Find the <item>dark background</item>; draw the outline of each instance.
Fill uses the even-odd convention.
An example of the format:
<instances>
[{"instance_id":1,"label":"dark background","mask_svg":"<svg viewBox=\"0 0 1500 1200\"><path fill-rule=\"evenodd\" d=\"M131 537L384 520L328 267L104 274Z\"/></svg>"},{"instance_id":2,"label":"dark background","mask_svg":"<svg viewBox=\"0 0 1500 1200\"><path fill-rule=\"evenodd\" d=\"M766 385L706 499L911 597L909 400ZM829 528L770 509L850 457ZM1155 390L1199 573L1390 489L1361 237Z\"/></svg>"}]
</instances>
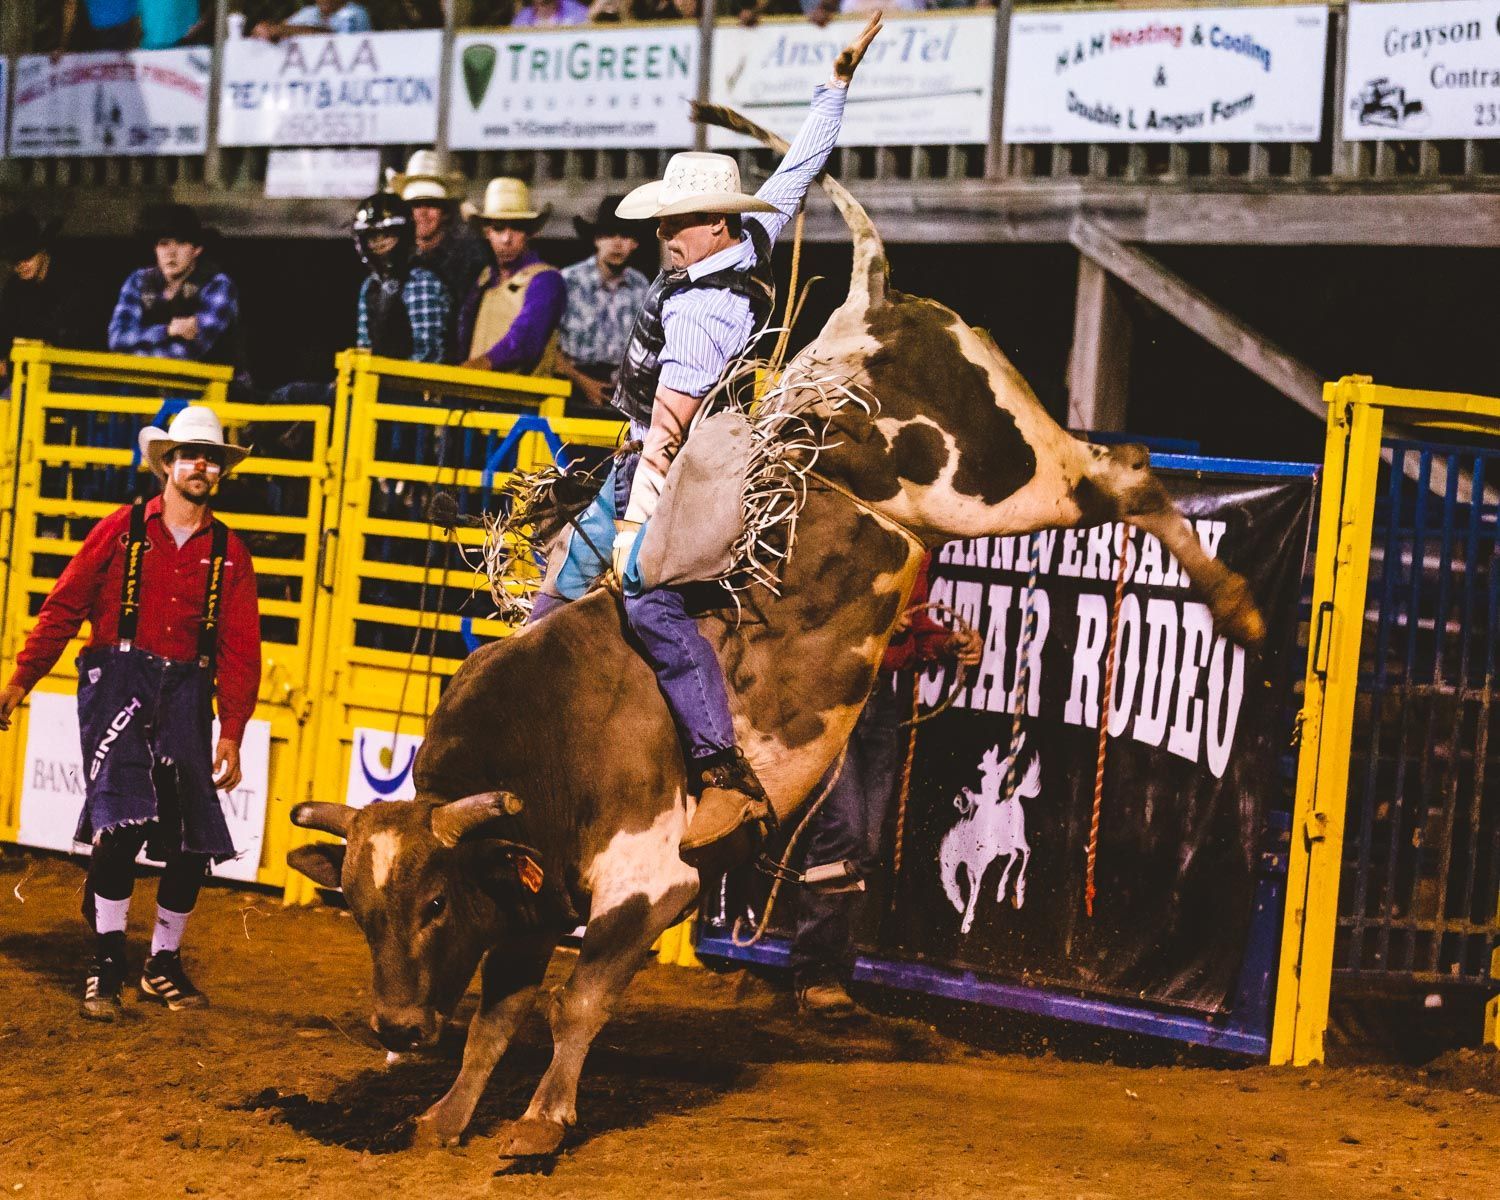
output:
<instances>
[{"instance_id":1,"label":"dark background","mask_svg":"<svg viewBox=\"0 0 1500 1200\"><path fill-rule=\"evenodd\" d=\"M1358 372L1392 385L1490 393L1496 392L1495 305L1489 267L1500 266L1500 251L1463 249L1154 247L1149 252L1327 379ZM1138 434L1199 440L1205 453L1310 460L1321 458L1322 430L1319 422L1160 311L1133 297L1128 304L1135 324L1129 429ZM1066 365L1072 330L1078 254L1067 246L892 246L893 283L904 291L940 300L992 334L1056 417L1066 417ZM240 287L255 382L265 389L293 379L332 378L332 355L353 341L355 296L362 272L347 240L229 239L214 252ZM65 238L56 257L89 298L101 348L114 295L126 274L149 260L144 247L126 240ZM798 344L810 338L845 294L849 257L847 246L805 246L801 275L820 275L795 336ZM592 251L576 239L543 237L537 244L548 261L565 266ZM650 275L656 267L655 248L644 247L636 263ZM790 247L778 251L778 276L784 287L789 274ZM567 232L565 223L555 219L549 233Z\"/></svg>"}]
</instances>

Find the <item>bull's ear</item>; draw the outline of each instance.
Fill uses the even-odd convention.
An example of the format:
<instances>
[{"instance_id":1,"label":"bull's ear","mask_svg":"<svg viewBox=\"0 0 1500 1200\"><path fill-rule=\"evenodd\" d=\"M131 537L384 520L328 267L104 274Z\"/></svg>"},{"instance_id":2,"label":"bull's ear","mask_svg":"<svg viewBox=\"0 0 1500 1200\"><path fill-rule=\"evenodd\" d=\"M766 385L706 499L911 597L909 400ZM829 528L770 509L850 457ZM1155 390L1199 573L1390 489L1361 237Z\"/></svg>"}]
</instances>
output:
<instances>
[{"instance_id":1,"label":"bull's ear","mask_svg":"<svg viewBox=\"0 0 1500 1200\"><path fill-rule=\"evenodd\" d=\"M331 890L341 890L341 876L346 849L344 844L318 842L295 848L288 853L287 860L289 866L305 875L321 887Z\"/></svg>"}]
</instances>

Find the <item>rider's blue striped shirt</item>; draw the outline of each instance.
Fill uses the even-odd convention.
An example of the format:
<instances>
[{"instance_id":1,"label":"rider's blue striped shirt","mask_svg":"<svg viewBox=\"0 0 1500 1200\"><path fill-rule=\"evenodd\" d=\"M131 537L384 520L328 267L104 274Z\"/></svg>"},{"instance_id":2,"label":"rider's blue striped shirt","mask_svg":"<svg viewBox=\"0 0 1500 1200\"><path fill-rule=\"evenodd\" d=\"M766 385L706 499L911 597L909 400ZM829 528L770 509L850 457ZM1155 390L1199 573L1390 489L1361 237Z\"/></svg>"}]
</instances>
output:
<instances>
[{"instance_id":1,"label":"rider's blue striped shirt","mask_svg":"<svg viewBox=\"0 0 1500 1200\"><path fill-rule=\"evenodd\" d=\"M668 299L662 311L665 340L659 385L693 396L703 396L718 381L726 365L744 351L756 330L747 298L727 290L704 288L680 292ZM778 169L756 193L759 198L777 206L777 213L750 213L746 219L761 222L773 243L797 209L812 182L825 165L839 134L846 93L845 88L821 84L814 92L809 113ZM757 258L747 234L739 243L688 267L690 276L696 278L729 267L749 267Z\"/></svg>"}]
</instances>

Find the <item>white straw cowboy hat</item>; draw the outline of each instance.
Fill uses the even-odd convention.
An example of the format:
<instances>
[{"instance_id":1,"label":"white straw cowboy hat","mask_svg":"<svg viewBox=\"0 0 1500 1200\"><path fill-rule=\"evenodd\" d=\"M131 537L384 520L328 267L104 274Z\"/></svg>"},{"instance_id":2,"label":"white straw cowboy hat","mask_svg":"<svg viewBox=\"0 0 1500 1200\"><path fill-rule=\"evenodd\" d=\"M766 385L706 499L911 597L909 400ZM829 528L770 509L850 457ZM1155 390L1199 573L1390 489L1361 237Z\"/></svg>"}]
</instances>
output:
<instances>
[{"instance_id":1,"label":"white straw cowboy hat","mask_svg":"<svg viewBox=\"0 0 1500 1200\"><path fill-rule=\"evenodd\" d=\"M185 408L174 417L165 431L153 425L140 430L138 442L143 458L152 471L160 477L165 475L165 458L171 452L183 446L210 446L221 450L225 456L224 475L228 474L250 453L250 449L225 443L221 422L215 412L205 406L193 405Z\"/></svg>"},{"instance_id":2,"label":"white straw cowboy hat","mask_svg":"<svg viewBox=\"0 0 1500 1200\"><path fill-rule=\"evenodd\" d=\"M467 182L462 172L445 170L442 156L433 149L419 149L412 154L404 172L398 173L388 168L386 173L387 188L409 202L428 200L446 202L463 199Z\"/></svg>"},{"instance_id":3,"label":"white straw cowboy hat","mask_svg":"<svg viewBox=\"0 0 1500 1200\"><path fill-rule=\"evenodd\" d=\"M476 217L481 221L542 222L552 210L550 204L538 209L533 203L528 185L520 179L508 177L498 177L490 180L486 187L482 206Z\"/></svg>"},{"instance_id":4,"label":"white straw cowboy hat","mask_svg":"<svg viewBox=\"0 0 1500 1200\"><path fill-rule=\"evenodd\" d=\"M774 205L742 192L738 162L730 155L708 152L681 152L673 155L668 162L663 179L639 186L625 196L616 209L617 216L627 219L648 219L688 213L737 213L778 211Z\"/></svg>"}]
</instances>

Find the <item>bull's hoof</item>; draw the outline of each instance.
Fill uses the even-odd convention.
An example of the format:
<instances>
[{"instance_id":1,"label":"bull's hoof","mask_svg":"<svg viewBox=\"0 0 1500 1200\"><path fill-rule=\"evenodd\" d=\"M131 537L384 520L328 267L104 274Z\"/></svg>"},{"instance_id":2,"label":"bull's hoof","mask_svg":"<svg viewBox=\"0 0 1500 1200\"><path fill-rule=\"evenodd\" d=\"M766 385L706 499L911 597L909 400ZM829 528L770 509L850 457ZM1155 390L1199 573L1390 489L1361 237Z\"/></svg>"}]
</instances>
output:
<instances>
[{"instance_id":1,"label":"bull's hoof","mask_svg":"<svg viewBox=\"0 0 1500 1200\"><path fill-rule=\"evenodd\" d=\"M1239 575L1231 573L1213 590L1210 600L1210 608L1221 631L1237 643L1252 649L1260 648L1266 636L1265 621L1254 600L1246 581Z\"/></svg>"},{"instance_id":2,"label":"bull's hoof","mask_svg":"<svg viewBox=\"0 0 1500 1200\"><path fill-rule=\"evenodd\" d=\"M499 1132L499 1155L503 1158L519 1158L543 1156L555 1153L564 1138L565 1128L562 1123L539 1118L524 1117L502 1126Z\"/></svg>"},{"instance_id":3,"label":"bull's hoof","mask_svg":"<svg viewBox=\"0 0 1500 1200\"><path fill-rule=\"evenodd\" d=\"M458 1145L463 1131L463 1126L456 1124L434 1108L415 1119L411 1148L418 1151L430 1151Z\"/></svg>"}]
</instances>

